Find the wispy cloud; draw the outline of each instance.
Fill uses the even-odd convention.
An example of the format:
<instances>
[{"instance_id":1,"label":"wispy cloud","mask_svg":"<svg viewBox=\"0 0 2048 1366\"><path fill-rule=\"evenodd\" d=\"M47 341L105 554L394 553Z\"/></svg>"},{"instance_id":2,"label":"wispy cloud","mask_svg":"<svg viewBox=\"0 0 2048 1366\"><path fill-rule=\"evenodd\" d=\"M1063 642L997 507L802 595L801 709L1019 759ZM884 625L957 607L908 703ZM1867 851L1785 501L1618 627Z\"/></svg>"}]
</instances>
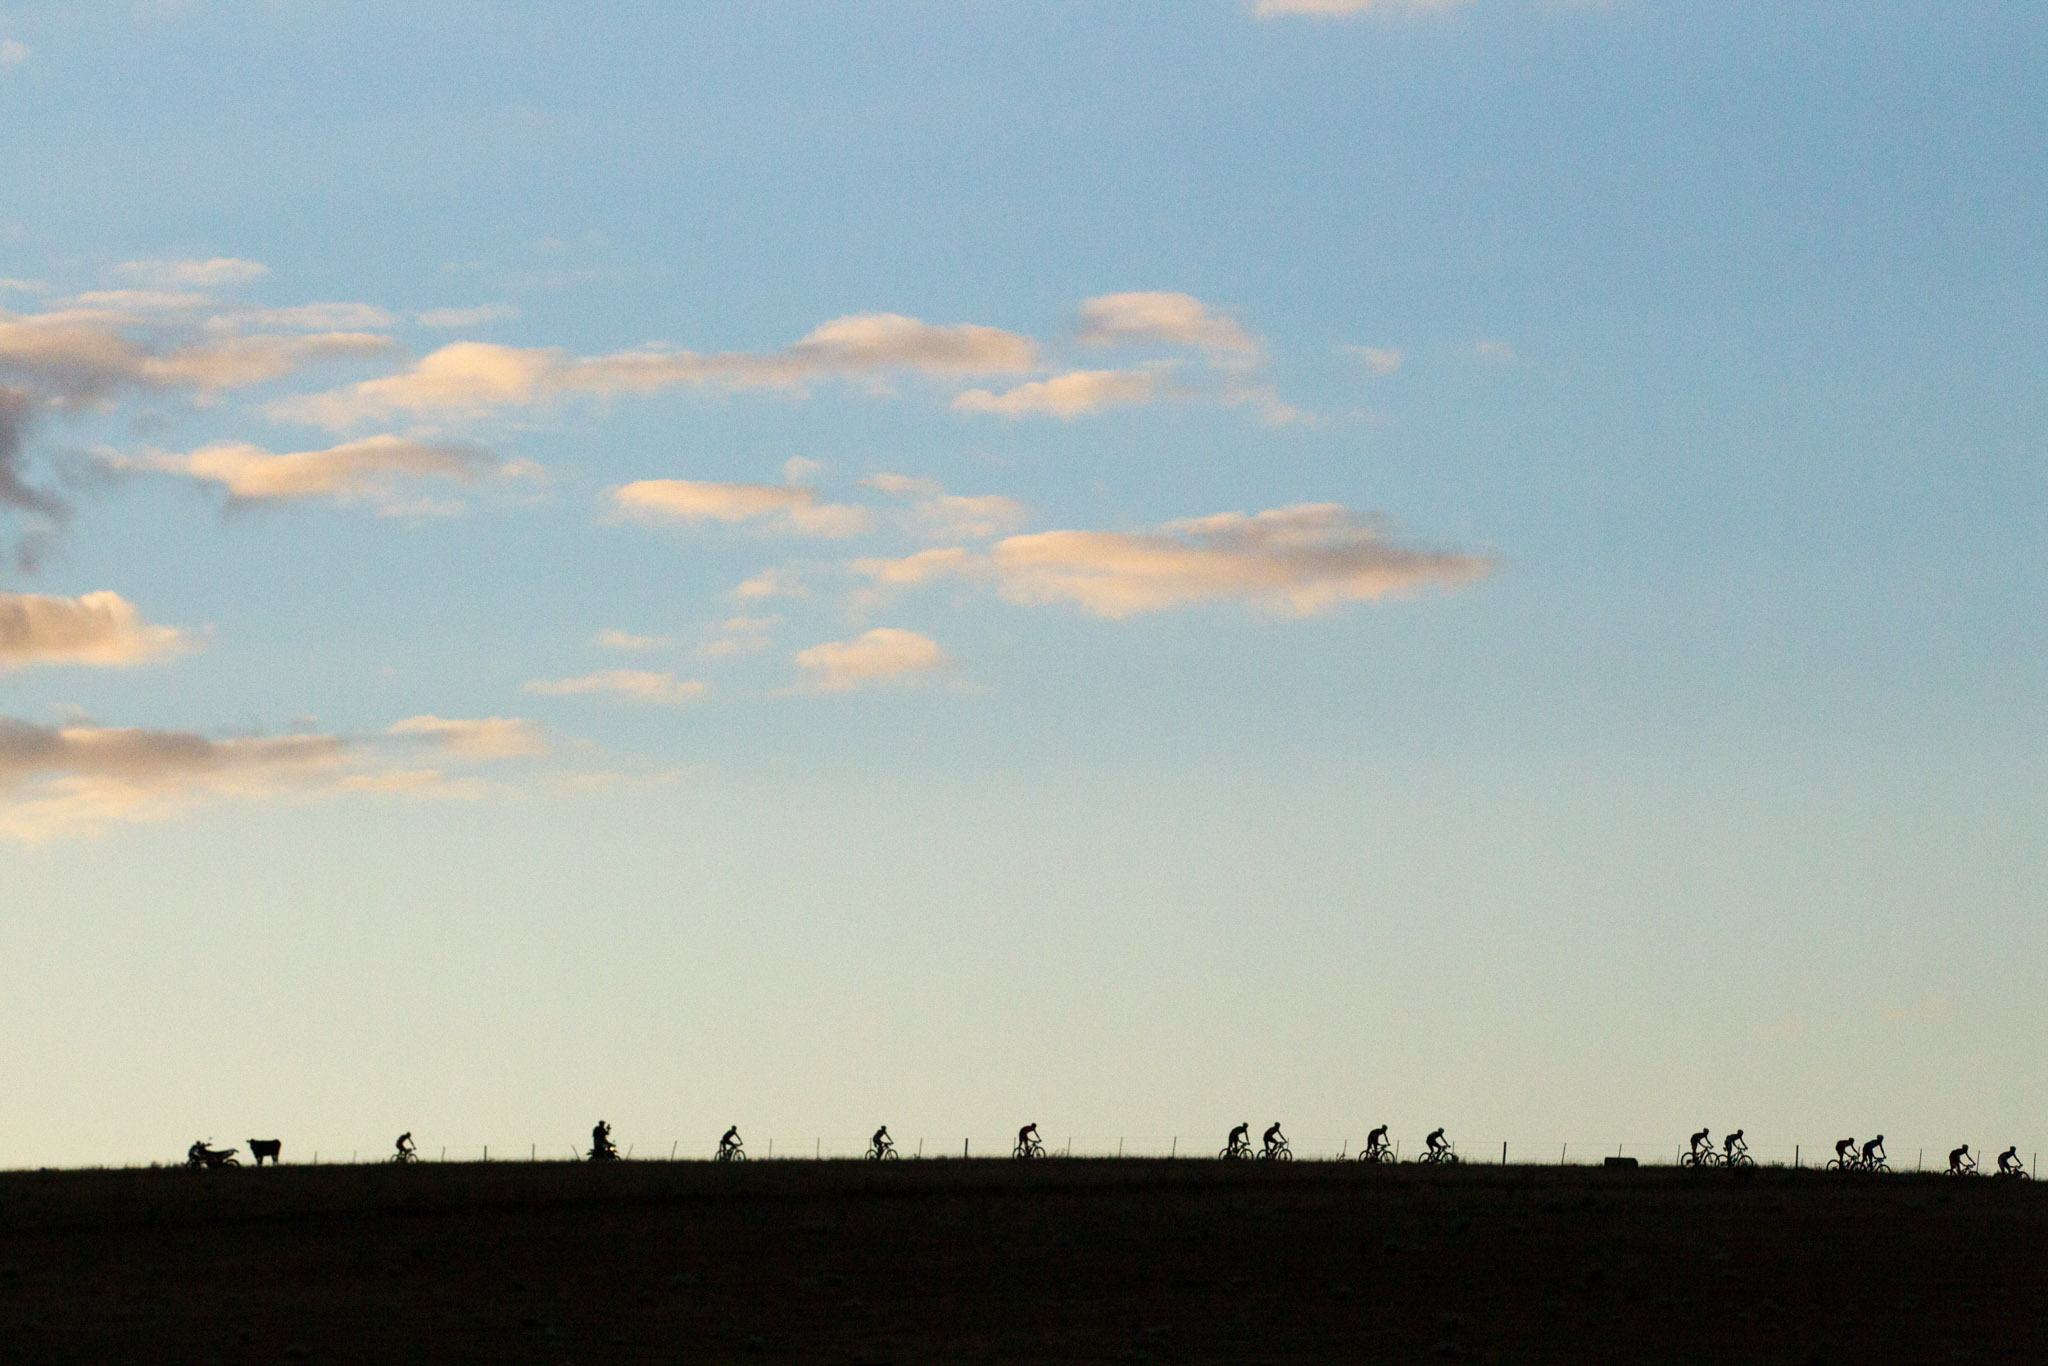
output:
<instances>
[{"instance_id":1,"label":"wispy cloud","mask_svg":"<svg viewBox=\"0 0 2048 1366\"><path fill-rule=\"evenodd\" d=\"M803 536L840 538L865 532L872 525L872 514L863 507L820 502L817 489L796 485L769 485L661 479L637 481L611 491L609 495L617 515L645 522L685 524L755 522L767 530Z\"/></svg>"},{"instance_id":2,"label":"wispy cloud","mask_svg":"<svg viewBox=\"0 0 2048 1366\"><path fill-rule=\"evenodd\" d=\"M477 342L457 342L431 353L406 372L324 394L296 397L271 405L274 417L337 428L390 413L473 412L532 404L568 396L643 393L674 387L796 388L812 380L861 377L896 371L945 376L1026 372L1037 363L1038 348L1033 339L991 327L969 324L934 325L898 314L848 316L820 325L800 340L777 351L708 353L652 348L581 358L557 349L524 349Z\"/></svg>"},{"instance_id":3,"label":"wispy cloud","mask_svg":"<svg viewBox=\"0 0 2048 1366\"><path fill-rule=\"evenodd\" d=\"M0 593L0 673L38 666L131 667L195 648L190 632L147 623L136 606L110 590L70 597Z\"/></svg>"},{"instance_id":4,"label":"wispy cloud","mask_svg":"<svg viewBox=\"0 0 2048 1366\"><path fill-rule=\"evenodd\" d=\"M601 648L631 652L646 652L666 647L674 643L671 637L639 635L612 628L607 628L599 631L591 643Z\"/></svg>"},{"instance_id":5,"label":"wispy cloud","mask_svg":"<svg viewBox=\"0 0 2048 1366\"><path fill-rule=\"evenodd\" d=\"M114 267L118 274L166 287L219 288L250 282L270 275L269 268L259 263L237 258L216 257L209 259L151 259L126 262Z\"/></svg>"},{"instance_id":6,"label":"wispy cloud","mask_svg":"<svg viewBox=\"0 0 2048 1366\"><path fill-rule=\"evenodd\" d=\"M24 65L32 54L32 49L21 41L14 39L0 40L0 72Z\"/></svg>"},{"instance_id":7,"label":"wispy cloud","mask_svg":"<svg viewBox=\"0 0 2048 1366\"><path fill-rule=\"evenodd\" d=\"M379 435L321 450L274 454L247 443L220 443L185 454L161 453L138 456L106 455L100 462L111 469L163 473L221 487L234 502L251 503L322 499L339 503L368 502L387 512L402 512L417 505L405 501L404 486L426 480L472 484L487 478L536 477L540 469L529 462L508 462L475 447L425 443L392 435Z\"/></svg>"},{"instance_id":8,"label":"wispy cloud","mask_svg":"<svg viewBox=\"0 0 2048 1366\"><path fill-rule=\"evenodd\" d=\"M1257 355L1261 346L1235 321L1192 295L1170 292L1129 292L1088 298L1079 306L1080 326L1076 338L1084 345L1100 347L1148 343L1166 343L1210 352L1246 356Z\"/></svg>"},{"instance_id":9,"label":"wispy cloud","mask_svg":"<svg viewBox=\"0 0 2048 1366\"><path fill-rule=\"evenodd\" d=\"M898 519L906 532L922 540L987 540L1019 529L1030 515L1023 502L1001 495L953 495L936 481L883 472L861 480L864 485L911 502Z\"/></svg>"},{"instance_id":10,"label":"wispy cloud","mask_svg":"<svg viewBox=\"0 0 2048 1366\"><path fill-rule=\"evenodd\" d=\"M524 685L527 692L545 696L614 695L636 703L656 705L679 705L700 698L708 689L702 681L678 680L673 673L615 669L578 677L553 680L537 680Z\"/></svg>"},{"instance_id":11,"label":"wispy cloud","mask_svg":"<svg viewBox=\"0 0 2048 1366\"><path fill-rule=\"evenodd\" d=\"M1471 0L1258 0L1253 13L1260 18L1303 16L1322 18L1338 18L1368 15L1397 16L1413 16L1444 12L1468 4Z\"/></svg>"},{"instance_id":12,"label":"wispy cloud","mask_svg":"<svg viewBox=\"0 0 2048 1366\"><path fill-rule=\"evenodd\" d=\"M1391 374L1400 369L1405 360L1405 353L1400 349L1358 345L1350 345L1343 348L1345 352L1357 358L1366 370L1374 375L1382 376Z\"/></svg>"},{"instance_id":13,"label":"wispy cloud","mask_svg":"<svg viewBox=\"0 0 2048 1366\"><path fill-rule=\"evenodd\" d=\"M1179 521L1145 532L1053 531L1008 537L982 555L962 548L935 549L899 559L860 559L853 568L883 586L909 587L944 578L986 578L1009 600L1027 604L1070 603L1098 616L1115 619L1198 603L1238 600L1288 615L1309 616L1346 602L1367 601L1430 587L1456 589L1487 575L1493 566L1487 556L1407 547L1394 540L1386 523L1334 504L1299 504L1249 515L1235 512Z\"/></svg>"},{"instance_id":14,"label":"wispy cloud","mask_svg":"<svg viewBox=\"0 0 2048 1366\"><path fill-rule=\"evenodd\" d=\"M742 615L729 618L720 624L714 637L703 646L703 654L716 658L725 658L754 654L765 648L773 631L786 621L782 616L751 617Z\"/></svg>"},{"instance_id":15,"label":"wispy cloud","mask_svg":"<svg viewBox=\"0 0 2048 1366\"><path fill-rule=\"evenodd\" d=\"M472 719L449 719L429 714L406 719L389 726L386 734L444 750L453 755L473 759L497 759L547 754L549 748L539 728L530 721L520 718L493 717Z\"/></svg>"},{"instance_id":16,"label":"wispy cloud","mask_svg":"<svg viewBox=\"0 0 2048 1366\"><path fill-rule=\"evenodd\" d=\"M497 322L515 319L520 316L520 310L508 304L489 304L469 307L446 307L427 310L416 314L416 321L422 326L437 329L455 329L482 326Z\"/></svg>"},{"instance_id":17,"label":"wispy cloud","mask_svg":"<svg viewBox=\"0 0 2048 1366\"><path fill-rule=\"evenodd\" d=\"M875 628L850 641L826 642L801 651L795 656L796 664L808 674L812 686L819 691L843 691L885 683L908 681L950 663L948 655L935 641L916 632L897 628Z\"/></svg>"},{"instance_id":18,"label":"wispy cloud","mask_svg":"<svg viewBox=\"0 0 2048 1366\"><path fill-rule=\"evenodd\" d=\"M969 390L956 397L951 405L957 411L993 414L1011 418L1042 415L1071 419L1113 407L1150 403L1160 391L1161 374L1148 370L1077 370L1046 379L1024 383L999 393L986 389Z\"/></svg>"}]
</instances>

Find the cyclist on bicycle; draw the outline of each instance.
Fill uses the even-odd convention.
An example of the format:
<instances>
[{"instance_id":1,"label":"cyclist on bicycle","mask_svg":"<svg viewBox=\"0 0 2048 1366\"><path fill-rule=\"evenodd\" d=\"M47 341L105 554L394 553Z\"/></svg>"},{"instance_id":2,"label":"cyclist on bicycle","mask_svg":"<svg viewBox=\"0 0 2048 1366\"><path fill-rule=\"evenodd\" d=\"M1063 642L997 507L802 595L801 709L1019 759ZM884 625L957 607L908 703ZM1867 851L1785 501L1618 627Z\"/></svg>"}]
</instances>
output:
<instances>
[{"instance_id":1,"label":"cyclist on bicycle","mask_svg":"<svg viewBox=\"0 0 2048 1366\"><path fill-rule=\"evenodd\" d=\"M1851 1137L1838 1141L1835 1145L1836 1158L1839 1165L1844 1168L1853 1167L1857 1162L1852 1150L1855 1146L1855 1140Z\"/></svg>"},{"instance_id":2,"label":"cyclist on bicycle","mask_svg":"<svg viewBox=\"0 0 2048 1366\"><path fill-rule=\"evenodd\" d=\"M1367 1151L1372 1152L1382 1150L1387 1147L1386 1138L1389 1126L1383 1125L1372 1130L1368 1136Z\"/></svg>"},{"instance_id":3,"label":"cyclist on bicycle","mask_svg":"<svg viewBox=\"0 0 2048 1366\"><path fill-rule=\"evenodd\" d=\"M887 1126L885 1125L876 1130L871 1141L873 1150L878 1153L886 1152L893 1147L893 1142L888 1133Z\"/></svg>"},{"instance_id":4,"label":"cyclist on bicycle","mask_svg":"<svg viewBox=\"0 0 2048 1366\"><path fill-rule=\"evenodd\" d=\"M399 1136L396 1142L396 1160L402 1162L413 1160L417 1155L410 1130Z\"/></svg>"},{"instance_id":5,"label":"cyclist on bicycle","mask_svg":"<svg viewBox=\"0 0 2048 1366\"><path fill-rule=\"evenodd\" d=\"M719 1151L722 1155L741 1147L741 1142L736 1125L732 1125L721 1138L718 1145Z\"/></svg>"},{"instance_id":6,"label":"cyclist on bicycle","mask_svg":"<svg viewBox=\"0 0 2048 1366\"><path fill-rule=\"evenodd\" d=\"M2011 1175L2016 1171L2023 1170L2023 1164L2019 1164L2016 1154L2016 1145L2014 1145L1998 1156L1998 1167L2001 1175Z\"/></svg>"},{"instance_id":7,"label":"cyclist on bicycle","mask_svg":"<svg viewBox=\"0 0 2048 1366\"><path fill-rule=\"evenodd\" d=\"M1744 1130L1738 1129L1724 1138L1724 1157L1732 1158L1740 1152L1746 1152L1746 1146L1744 1142Z\"/></svg>"},{"instance_id":8,"label":"cyclist on bicycle","mask_svg":"<svg viewBox=\"0 0 2048 1366\"><path fill-rule=\"evenodd\" d=\"M1693 1156L1697 1159L1701 1154L1701 1149L1704 1144L1711 1150L1710 1130L1704 1127L1690 1137L1690 1149Z\"/></svg>"},{"instance_id":9,"label":"cyclist on bicycle","mask_svg":"<svg viewBox=\"0 0 2048 1366\"><path fill-rule=\"evenodd\" d=\"M1958 1174L1974 1170L1976 1165L1969 1153L1969 1146L1965 1144L1952 1151L1949 1156L1949 1173Z\"/></svg>"},{"instance_id":10,"label":"cyclist on bicycle","mask_svg":"<svg viewBox=\"0 0 2048 1366\"><path fill-rule=\"evenodd\" d=\"M1862 1146L1862 1160L1865 1167L1875 1169L1885 1158L1883 1147L1884 1136L1880 1134Z\"/></svg>"},{"instance_id":11,"label":"cyclist on bicycle","mask_svg":"<svg viewBox=\"0 0 2048 1366\"><path fill-rule=\"evenodd\" d=\"M1263 1148L1266 1153L1271 1154L1284 1144L1285 1140L1281 1133L1281 1122L1275 1121L1263 1134Z\"/></svg>"},{"instance_id":12,"label":"cyclist on bicycle","mask_svg":"<svg viewBox=\"0 0 2048 1366\"><path fill-rule=\"evenodd\" d=\"M1248 1122L1244 1122L1231 1129L1227 1144L1227 1152L1233 1155L1248 1151L1249 1147L1248 1138Z\"/></svg>"},{"instance_id":13,"label":"cyclist on bicycle","mask_svg":"<svg viewBox=\"0 0 2048 1366\"><path fill-rule=\"evenodd\" d=\"M1426 1145L1430 1153L1440 1155L1448 1150L1448 1145L1444 1138L1444 1129L1440 1127L1431 1132L1426 1138Z\"/></svg>"},{"instance_id":14,"label":"cyclist on bicycle","mask_svg":"<svg viewBox=\"0 0 2048 1366\"><path fill-rule=\"evenodd\" d=\"M1038 1127L1034 1121L1018 1130L1017 1143L1018 1149L1025 1153L1031 1152L1034 1144L1038 1141Z\"/></svg>"}]
</instances>

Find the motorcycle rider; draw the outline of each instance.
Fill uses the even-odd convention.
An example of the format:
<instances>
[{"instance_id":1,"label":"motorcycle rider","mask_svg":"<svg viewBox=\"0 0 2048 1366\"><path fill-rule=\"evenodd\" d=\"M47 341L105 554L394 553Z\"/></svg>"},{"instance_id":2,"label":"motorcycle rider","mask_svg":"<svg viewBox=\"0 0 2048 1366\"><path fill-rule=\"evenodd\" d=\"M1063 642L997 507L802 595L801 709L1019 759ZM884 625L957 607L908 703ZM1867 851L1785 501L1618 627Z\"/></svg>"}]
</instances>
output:
<instances>
[{"instance_id":1,"label":"motorcycle rider","mask_svg":"<svg viewBox=\"0 0 2048 1366\"><path fill-rule=\"evenodd\" d=\"M592 1131L592 1145L591 1156L593 1160L603 1160L617 1156L616 1150L610 1139L611 1127L606 1121L600 1120Z\"/></svg>"}]
</instances>

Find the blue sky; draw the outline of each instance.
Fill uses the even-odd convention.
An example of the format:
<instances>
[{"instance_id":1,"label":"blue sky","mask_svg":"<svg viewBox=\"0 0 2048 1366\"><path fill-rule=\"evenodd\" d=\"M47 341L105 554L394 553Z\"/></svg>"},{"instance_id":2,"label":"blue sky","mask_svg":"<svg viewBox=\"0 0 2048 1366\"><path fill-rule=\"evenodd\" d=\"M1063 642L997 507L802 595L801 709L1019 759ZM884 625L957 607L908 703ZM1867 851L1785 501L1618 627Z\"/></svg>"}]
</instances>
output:
<instances>
[{"instance_id":1,"label":"blue sky","mask_svg":"<svg viewBox=\"0 0 2048 1366\"><path fill-rule=\"evenodd\" d=\"M625 1142L708 1146L722 1129L856 1146L871 1129L992 1145L1028 1118L1079 1144L1215 1145L1238 1119L1284 1119L1304 1150L1444 1125L1473 1144L1671 1147L1702 1123L1745 1128L1765 1156L1881 1129L1898 1146L2039 1142L2043 786L2043 317L2048 298L2048 19L2026 4L1673 3L1083 4L16 4L0 23L0 921L3 1163L151 1160L202 1135L282 1134L288 1152L568 1144L604 1114Z\"/></svg>"}]
</instances>

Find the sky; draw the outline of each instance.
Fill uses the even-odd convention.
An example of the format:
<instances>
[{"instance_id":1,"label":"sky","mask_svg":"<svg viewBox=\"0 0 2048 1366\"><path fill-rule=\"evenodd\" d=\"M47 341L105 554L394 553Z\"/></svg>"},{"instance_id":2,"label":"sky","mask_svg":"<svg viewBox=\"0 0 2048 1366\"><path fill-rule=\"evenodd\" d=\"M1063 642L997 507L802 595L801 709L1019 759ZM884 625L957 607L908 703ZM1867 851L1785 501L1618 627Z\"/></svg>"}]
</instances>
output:
<instances>
[{"instance_id":1,"label":"sky","mask_svg":"<svg viewBox=\"0 0 2048 1366\"><path fill-rule=\"evenodd\" d=\"M0 27L0 1166L172 1162L194 1138L282 1137L288 1161L383 1152L406 1129L425 1152L566 1155L605 1117L622 1149L702 1155L736 1122L754 1152L856 1152L883 1122L907 1149L999 1151L1025 1121L1076 1151L1208 1151L1239 1121L1281 1122L1305 1155L1443 1127L1468 1153L1668 1155L1704 1124L1775 1161L1882 1132L1894 1157L2042 1144L2048 553L2048 13L2036 4L1829 0L892 0L542 4L513 0L5 0Z\"/></svg>"}]
</instances>

